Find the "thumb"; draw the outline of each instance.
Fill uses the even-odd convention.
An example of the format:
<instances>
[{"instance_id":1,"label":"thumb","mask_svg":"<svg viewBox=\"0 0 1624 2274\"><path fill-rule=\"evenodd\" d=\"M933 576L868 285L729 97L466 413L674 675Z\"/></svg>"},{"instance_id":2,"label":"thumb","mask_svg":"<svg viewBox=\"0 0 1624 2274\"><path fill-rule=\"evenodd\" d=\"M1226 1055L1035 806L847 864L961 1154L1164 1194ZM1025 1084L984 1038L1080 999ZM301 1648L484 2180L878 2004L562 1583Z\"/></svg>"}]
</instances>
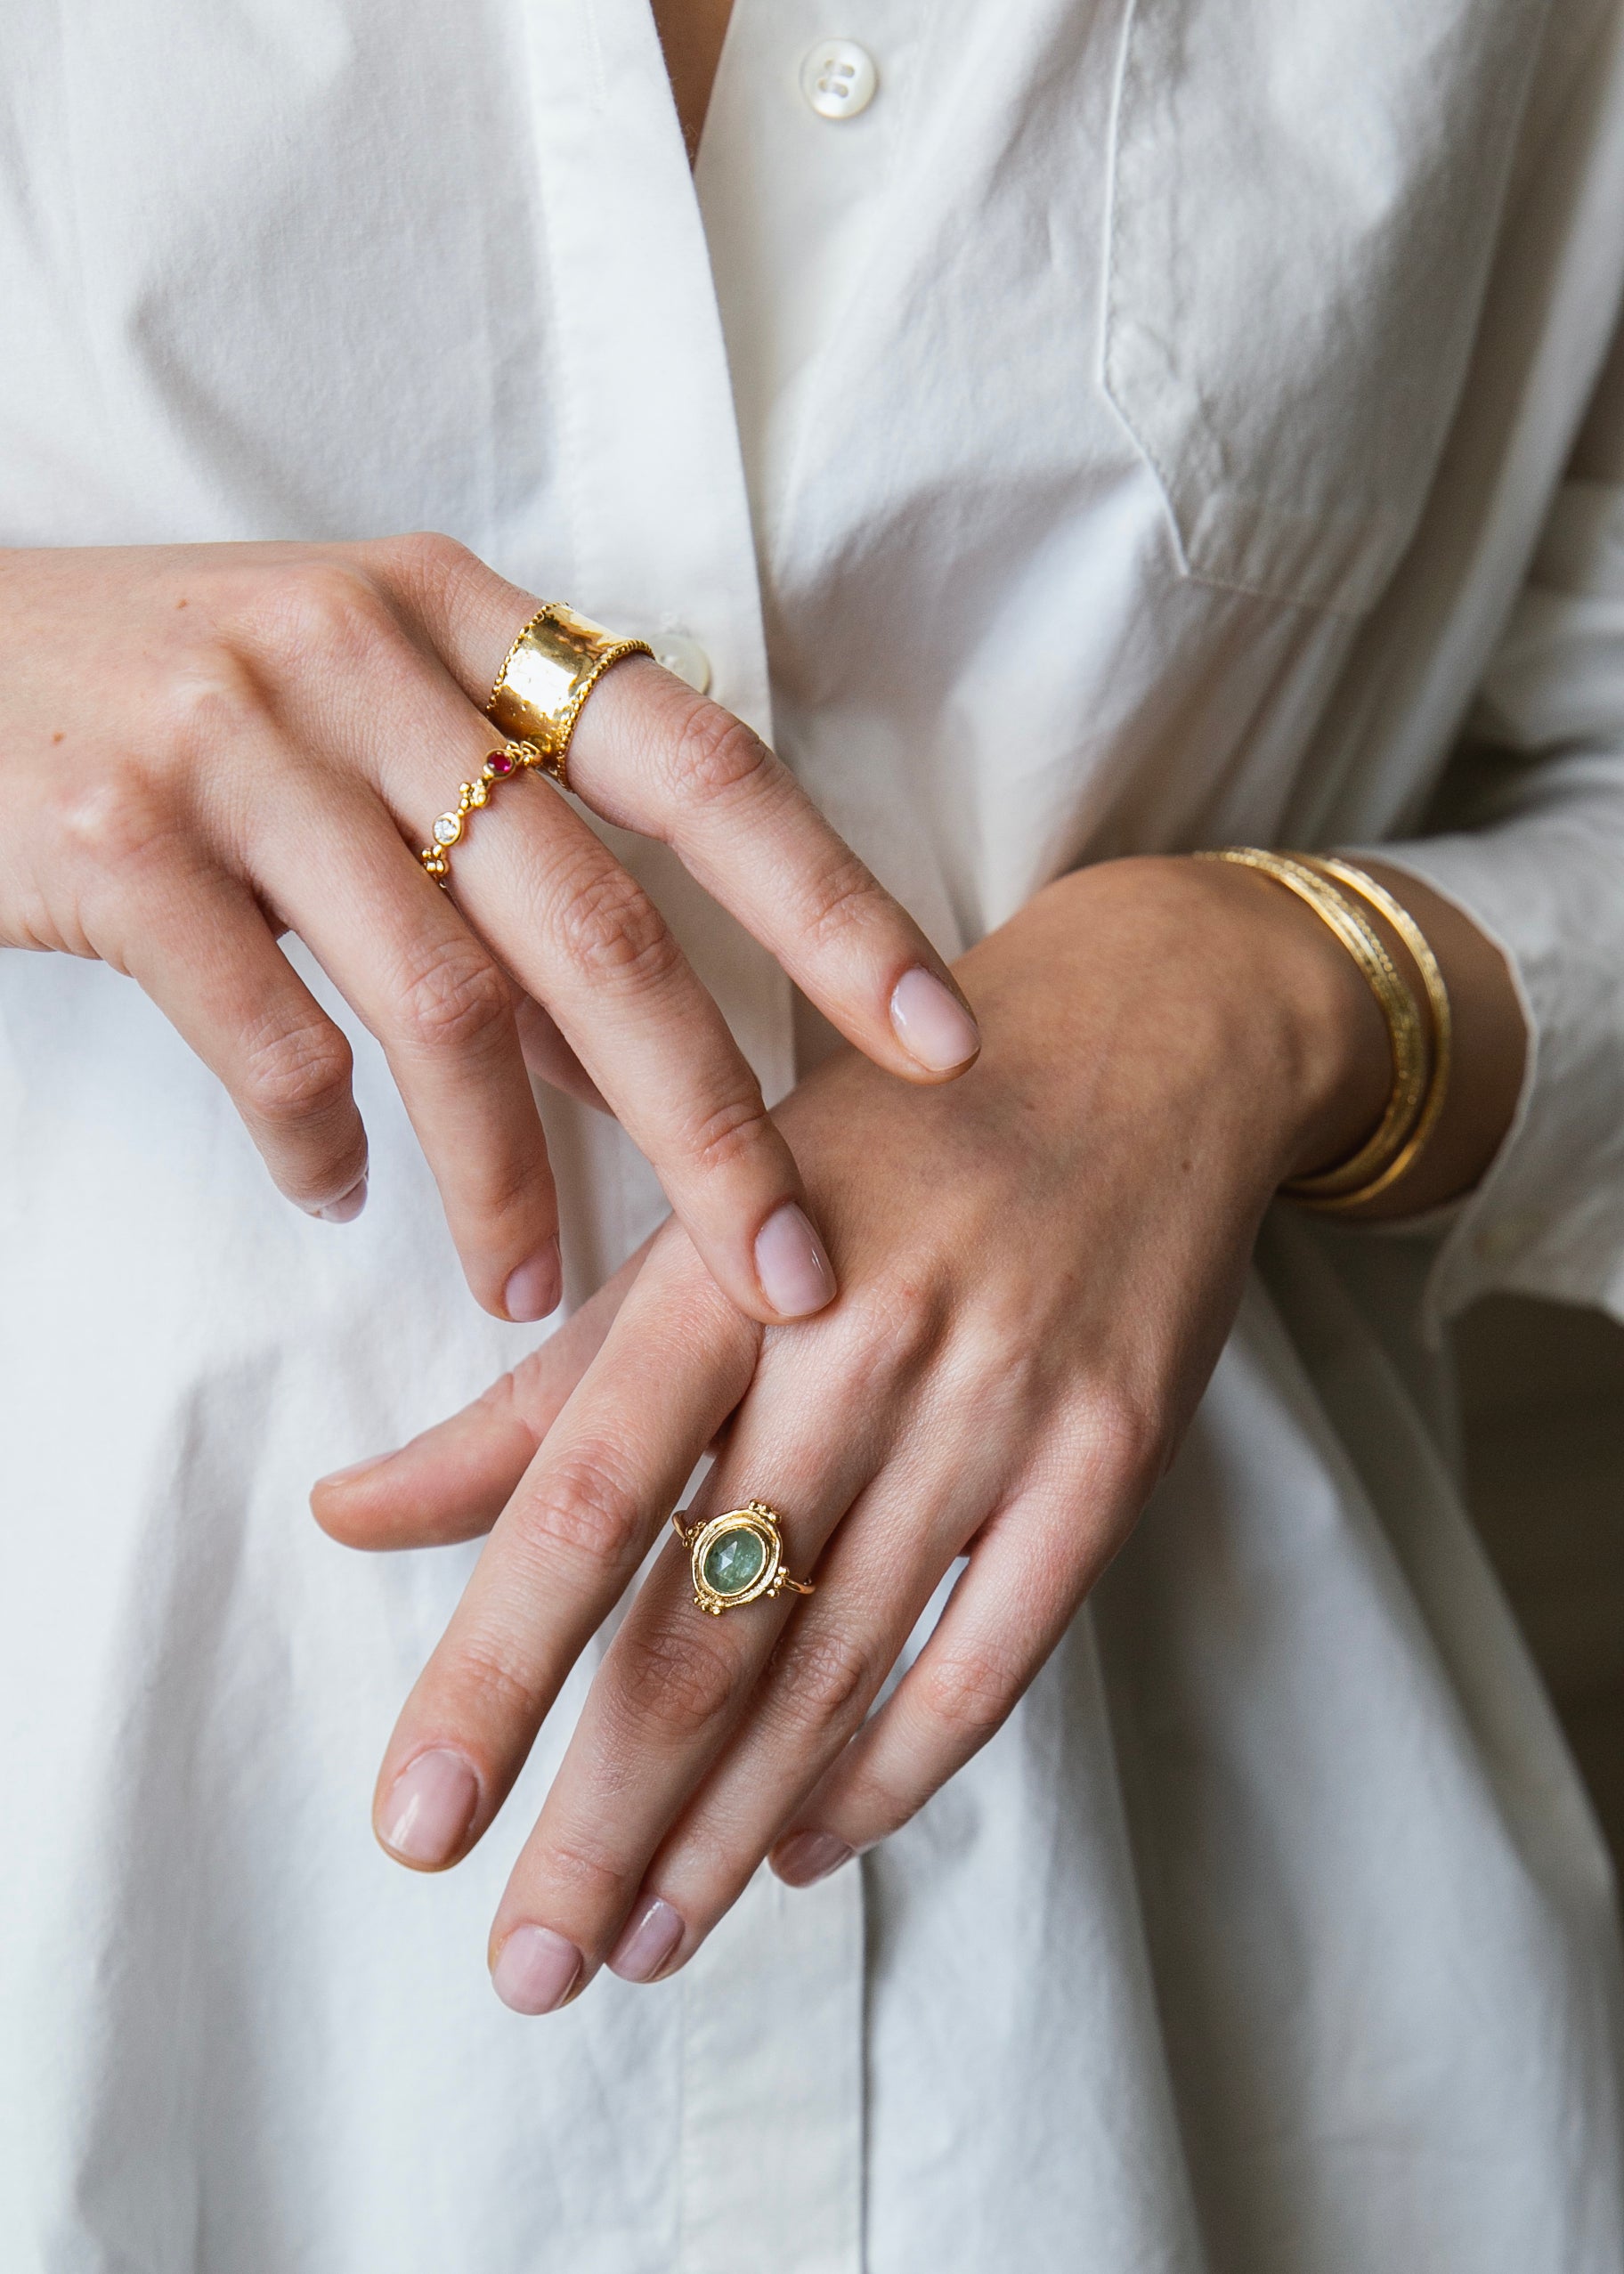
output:
<instances>
[{"instance_id":1,"label":"thumb","mask_svg":"<svg viewBox=\"0 0 1624 2274\"><path fill-rule=\"evenodd\" d=\"M414 1438L401 1449L319 1480L311 1494L312 1511L321 1528L340 1544L368 1550L402 1549L453 1543L488 1533L573 1390L594 1360L648 1252L654 1235L544 1344L464 1409Z\"/></svg>"}]
</instances>

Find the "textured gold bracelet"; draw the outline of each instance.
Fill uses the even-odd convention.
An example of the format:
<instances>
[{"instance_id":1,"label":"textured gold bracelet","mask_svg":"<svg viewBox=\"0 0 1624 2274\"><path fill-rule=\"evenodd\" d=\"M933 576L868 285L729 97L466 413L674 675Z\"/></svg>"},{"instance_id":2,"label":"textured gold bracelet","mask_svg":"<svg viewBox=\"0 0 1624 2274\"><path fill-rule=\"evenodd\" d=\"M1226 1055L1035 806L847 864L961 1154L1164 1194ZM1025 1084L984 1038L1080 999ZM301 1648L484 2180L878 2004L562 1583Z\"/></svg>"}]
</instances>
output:
<instances>
[{"instance_id":1,"label":"textured gold bracelet","mask_svg":"<svg viewBox=\"0 0 1624 2274\"><path fill-rule=\"evenodd\" d=\"M583 706L597 683L613 664L636 653L653 656L647 641L615 635L562 604L545 605L519 631L497 676L485 713L504 735L535 750L540 768L562 787L568 789L568 747Z\"/></svg>"},{"instance_id":2,"label":"textured gold bracelet","mask_svg":"<svg viewBox=\"0 0 1624 2274\"><path fill-rule=\"evenodd\" d=\"M1414 1129L1394 1158L1363 1189L1328 1204L1340 1211L1361 1205L1390 1189L1411 1170L1434 1132L1446 1102L1452 1064L1452 1013L1447 986L1436 957L1420 926L1393 894L1363 870L1336 857L1302 855L1301 862L1362 898L1385 919L1400 937L1419 971L1427 999L1430 1025L1430 1070L1425 1095Z\"/></svg>"},{"instance_id":3,"label":"textured gold bracelet","mask_svg":"<svg viewBox=\"0 0 1624 2274\"><path fill-rule=\"evenodd\" d=\"M1357 1206L1389 1182L1392 1165L1403 1155L1425 1113L1429 1083L1429 1055L1422 1018L1414 995L1371 923L1331 881L1294 856L1255 848L1228 848L1196 856L1250 867L1271 878L1311 907L1350 954L1376 998L1388 1030L1393 1078L1386 1106L1375 1130L1350 1157L1325 1170L1289 1179L1280 1189L1283 1196L1319 1207L1340 1210Z\"/></svg>"},{"instance_id":4,"label":"textured gold bracelet","mask_svg":"<svg viewBox=\"0 0 1624 2274\"><path fill-rule=\"evenodd\" d=\"M540 753L528 742L509 742L488 756L475 781L460 784L458 804L439 816L432 826L430 845L420 849L418 857L426 872L443 889L448 889L451 849L462 837L470 811L484 806L503 781L542 765Z\"/></svg>"}]
</instances>

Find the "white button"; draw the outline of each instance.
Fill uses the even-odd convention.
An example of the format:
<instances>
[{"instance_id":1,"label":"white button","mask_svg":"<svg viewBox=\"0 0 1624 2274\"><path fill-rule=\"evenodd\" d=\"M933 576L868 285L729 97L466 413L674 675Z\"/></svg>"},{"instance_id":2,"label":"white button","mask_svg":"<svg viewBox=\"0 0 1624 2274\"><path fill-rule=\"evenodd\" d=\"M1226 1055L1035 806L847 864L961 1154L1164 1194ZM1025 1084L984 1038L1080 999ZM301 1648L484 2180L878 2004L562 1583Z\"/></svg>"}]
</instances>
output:
<instances>
[{"instance_id":1,"label":"white button","mask_svg":"<svg viewBox=\"0 0 1624 2274\"><path fill-rule=\"evenodd\" d=\"M800 85L807 102L816 114L830 120L853 118L866 108L877 89L878 73L873 58L864 47L847 39L824 40L808 53L801 66Z\"/></svg>"},{"instance_id":2,"label":"white button","mask_svg":"<svg viewBox=\"0 0 1624 2274\"><path fill-rule=\"evenodd\" d=\"M673 631L651 635L650 643L659 664L683 680L698 694L704 694L709 691L711 676L709 658L698 643L686 636Z\"/></svg>"}]
</instances>

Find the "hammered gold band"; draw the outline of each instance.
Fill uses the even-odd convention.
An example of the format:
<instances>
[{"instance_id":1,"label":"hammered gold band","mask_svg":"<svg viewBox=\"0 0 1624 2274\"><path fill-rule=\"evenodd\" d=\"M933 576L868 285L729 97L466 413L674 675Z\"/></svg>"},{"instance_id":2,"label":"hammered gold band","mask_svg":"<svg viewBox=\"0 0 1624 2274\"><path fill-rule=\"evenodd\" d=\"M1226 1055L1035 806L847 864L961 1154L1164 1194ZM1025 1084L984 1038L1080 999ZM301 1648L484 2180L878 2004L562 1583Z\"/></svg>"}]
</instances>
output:
<instances>
[{"instance_id":1,"label":"hammered gold band","mask_svg":"<svg viewBox=\"0 0 1624 2274\"><path fill-rule=\"evenodd\" d=\"M616 635L561 604L549 602L520 629L497 676L485 713L506 736L537 751L539 767L562 787L568 789L567 757L570 743L582 708L597 683L613 664L634 654L653 654L646 640Z\"/></svg>"},{"instance_id":2,"label":"hammered gold band","mask_svg":"<svg viewBox=\"0 0 1624 2274\"><path fill-rule=\"evenodd\" d=\"M813 1583L792 1578L784 1564L780 1513L764 1500L754 1499L686 1529L675 1512L670 1520L677 1537L689 1551L694 1605L712 1616L761 1598L775 1599L786 1589L806 1596L815 1591Z\"/></svg>"},{"instance_id":3,"label":"hammered gold band","mask_svg":"<svg viewBox=\"0 0 1624 2274\"><path fill-rule=\"evenodd\" d=\"M568 790L567 757L571 739L586 700L605 672L628 654L654 653L646 640L613 634L561 604L548 604L520 629L497 677L485 712L509 739L486 759L475 780L459 784L459 801L432 824L431 842L418 852L421 865L443 890L449 889L451 849L461 840L470 812L486 804L502 780L537 770Z\"/></svg>"}]
</instances>

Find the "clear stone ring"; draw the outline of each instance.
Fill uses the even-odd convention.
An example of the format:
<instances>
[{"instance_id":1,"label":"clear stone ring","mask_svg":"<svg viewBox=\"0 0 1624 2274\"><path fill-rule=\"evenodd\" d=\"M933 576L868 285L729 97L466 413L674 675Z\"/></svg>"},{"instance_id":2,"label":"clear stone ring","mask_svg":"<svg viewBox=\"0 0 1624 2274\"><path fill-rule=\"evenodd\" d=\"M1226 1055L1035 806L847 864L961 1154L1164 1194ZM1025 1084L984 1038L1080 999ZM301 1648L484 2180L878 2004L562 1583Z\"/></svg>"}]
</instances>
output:
<instances>
[{"instance_id":1,"label":"clear stone ring","mask_svg":"<svg viewBox=\"0 0 1624 2274\"><path fill-rule=\"evenodd\" d=\"M792 1578L784 1565L780 1514L765 1501L755 1499L685 1530L678 1513L670 1517L677 1537L689 1551L695 1605L711 1616L764 1597L775 1598L786 1589L803 1596L813 1593L813 1583Z\"/></svg>"}]
</instances>

